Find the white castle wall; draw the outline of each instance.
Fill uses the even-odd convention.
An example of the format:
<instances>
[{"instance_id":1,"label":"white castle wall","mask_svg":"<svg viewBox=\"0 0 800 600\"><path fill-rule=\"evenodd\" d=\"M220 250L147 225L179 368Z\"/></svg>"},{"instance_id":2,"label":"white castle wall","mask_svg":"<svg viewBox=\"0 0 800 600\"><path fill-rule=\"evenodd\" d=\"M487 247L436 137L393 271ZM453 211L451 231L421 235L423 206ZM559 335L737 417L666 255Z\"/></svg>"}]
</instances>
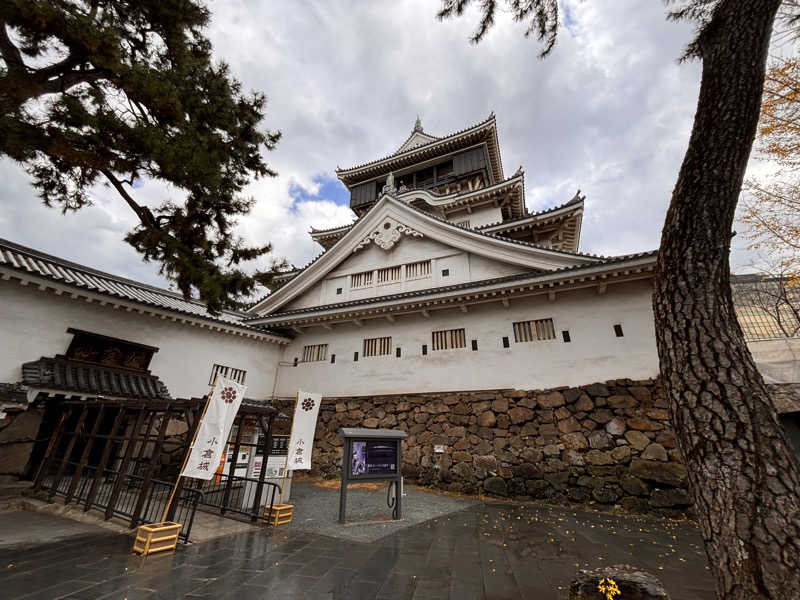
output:
<instances>
[{"instance_id":1,"label":"white castle wall","mask_svg":"<svg viewBox=\"0 0 800 600\"><path fill-rule=\"evenodd\" d=\"M466 210L449 215L448 220L454 223L461 223L465 221L469 221L469 226L474 229L481 226L498 223L503 221L502 211L499 207L489 206L483 207L473 208L471 212Z\"/></svg>"},{"instance_id":2,"label":"white castle wall","mask_svg":"<svg viewBox=\"0 0 800 600\"><path fill-rule=\"evenodd\" d=\"M651 284L641 281L609 286L606 294L598 296L596 288L560 293L552 303L545 295L511 300L508 310L499 302L470 306L467 314L456 308L430 312L430 319L417 314L397 316L394 324L384 319L364 320L361 327L351 324L336 325L331 331L318 327L307 329L286 349L285 360L302 359L303 345L328 343L329 358L326 362L299 363L297 367L280 366L278 378L278 395L291 397L298 388L321 393L325 396L385 394L506 388L535 389L578 385L618 378L644 379L657 375L658 367L651 302ZM553 317L556 333L556 340L514 343L512 322ZM454 350L432 351L431 331L465 327L467 347ZM363 339L382 336L392 336L392 353L387 356L363 358ZM624 337L615 337L613 324L622 324ZM561 330L570 330L571 343L562 342ZM502 336L509 336L510 348L502 348ZM472 339L478 340L478 351L471 351ZM427 357L420 354L423 343L428 345ZM402 358L395 358L395 347L401 347ZM336 354L335 365L330 362L330 354ZM354 351L359 353L358 361L354 362Z\"/></svg>"},{"instance_id":3,"label":"white castle wall","mask_svg":"<svg viewBox=\"0 0 800 600\"><path fill-rule=\"evenodd\" d=\"M0 383L21 381L21 363L65 353L72 338L66 331L69 327L158 347L150 365L151 372L161 378L174 398L200 396L207 393L210 373L214 363L246 370L247 397L260 399L271 397L274 377L282 347L275 344L170 321L114 308L41 291L32 286L21 287L16 281L0 281L0 331L4 340L0 347Z\"/></svg>"},{"instance_id":4,"label":"white castle wall","mask_svg":"<svg viewBox=\"0 0 800 600\"><path fill-rule=\"evenodd\" d=\"M431 239L406 238L387 252L371 244L353 254L307 292L284 306L281 311L355 300L475 281L524 272L525 268L460 251ZM432 260L431 277L378 285L376 279L369 288L350 289L350 275L357 273L416 262L428 259ZM444 269L448 270L448 276L441 274ZM338 288L342 290L340 294L336 293Z\"/></svg>"},{"instance_id":5,"label":"white castle wall","mask_svg":"<svg viewBox=\"0 0 800 600\"><path fill-rule=\"evenodd\" d=\"M800 338L785 338L781 339L752 341L748 345L761 373L767 383L793 383L800 382Z\"/></svg>"}]
</instances>

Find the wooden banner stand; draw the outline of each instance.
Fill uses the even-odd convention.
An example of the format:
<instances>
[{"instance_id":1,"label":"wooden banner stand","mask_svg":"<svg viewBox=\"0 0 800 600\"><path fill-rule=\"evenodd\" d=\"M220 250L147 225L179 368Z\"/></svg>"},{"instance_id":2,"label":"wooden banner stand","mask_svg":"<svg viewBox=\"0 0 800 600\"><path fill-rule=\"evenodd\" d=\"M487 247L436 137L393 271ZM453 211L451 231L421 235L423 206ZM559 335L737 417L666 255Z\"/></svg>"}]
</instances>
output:
<instances>
[{"instance_id":1,"label":"wooden banner stand","mask_svg":"<svg viewBox=\"0 0 800 600\"><path fill-rule=\"evenodd\" d=\"M182 465L163 514L161 522L153 523L139 526L133 547L133 552L145 556L159 552L170 550L174 551L177 546L179 535L183 524L166 520L187 463L194 445L202 420L206 413L217 382L216 375L202 412L198 420L190 443Z\"/></svg>"},{"instance_id":2,"label":"wooden banner stand","mask_svg":"<svg viewBox=\"0 0 800 600\"><path fill-rule=\"evenodd\" d=\"M291 523L293 517L294 504L284 504L280 503L270 507L265 505L264 515L270 525L274 526ZM288 471L289 459L288 449L292 449L292 436L290 436L289 442L287 448L287 455L284 469L284 473L281 479L281 501L283 496L283 490L285 486ZM299 390L295 397L295 401L292 410L294 416L299 398ZM268 449L265 448L264 465L262 468L266 468L266 464L268 456Z\"/></svg>"},{"instance_id":3,"label":"wooden banner stand","mask_svg":"<svg viewBox=\"0 0 800 600\"><path fill-rule=\"evenodd\" d=\"M180 523L165 521L161 521L163 522L139 526L133 548L133 552L145 556L159 552L171 550L175 550L178 542L178 537L183 525Z\"/></svg>"}]
</instances>

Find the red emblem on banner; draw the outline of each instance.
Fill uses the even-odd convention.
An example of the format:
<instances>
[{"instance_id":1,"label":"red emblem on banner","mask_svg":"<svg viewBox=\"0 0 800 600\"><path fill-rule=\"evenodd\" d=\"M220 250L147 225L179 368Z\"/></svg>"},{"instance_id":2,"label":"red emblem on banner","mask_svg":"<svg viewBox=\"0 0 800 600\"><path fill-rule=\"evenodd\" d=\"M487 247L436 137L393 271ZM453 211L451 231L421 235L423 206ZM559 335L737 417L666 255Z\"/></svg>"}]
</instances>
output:
<instances>
[{"instance_id":1,"label":"red emblem on banner","mask_svg":"<svg viewBox=\"0 0 800 600\"><path fill-rule=\"evenodd\" d=\"M236 390L231 387L224 387L221 393L222 398L225 403L233 403L236 398Z\"/></svg>"}]
</instances>

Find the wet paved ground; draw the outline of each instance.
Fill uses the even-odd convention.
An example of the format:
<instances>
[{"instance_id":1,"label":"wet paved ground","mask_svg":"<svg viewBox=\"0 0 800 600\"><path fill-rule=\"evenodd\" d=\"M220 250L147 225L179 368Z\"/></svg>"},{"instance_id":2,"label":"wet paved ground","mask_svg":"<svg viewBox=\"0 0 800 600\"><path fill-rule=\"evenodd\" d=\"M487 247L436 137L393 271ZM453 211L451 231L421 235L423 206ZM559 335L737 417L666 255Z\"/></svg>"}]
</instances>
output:
<instances>
[{"instance_id":1,"label":"wet paved ground","mask_svg":"<svg viewBox=\"0 0 800 600\"><path fill-rule=\"evenodd\" d=\"M369 484L370 489L359 489L359 484L351 485L347 496L346 521L344 525L338 523L339 489L337 481L328 487L321 487L310 481L293 482L292 502L295 506L292 527L296 530L365 542L375 541L397 531L481 503L477 498L440 495L411 485L405 486L403 520L391 521L392 510L387 503L387 486L373 489L384 484Z\"/></svg>"},{"instance_id":2,"label":"wet paved ground","mask_svg":"<svg viewBox=\"0 0 800 600\"><path fill-rule=\"evenodd\" d=\"M663 581L674 600L712 600L713 586L696 527L691 524L526 505L481 504L392 533L370 544L285 528L243 533L181 548L175 553L141 559L130 553L131 538L99 529L86 533L84 525L71 536L43 544L40 535L29 541L0 544L0 596L9 600L104 599L108 600L167 599L340 599L497 600L530 598L538 600L560 599L577 569L624 562L649 569ZM20 512L3 515L6 527L14 519L18 526L69 528L69 521L41 523L39 513Z\"/></svg>"}]
</instances>

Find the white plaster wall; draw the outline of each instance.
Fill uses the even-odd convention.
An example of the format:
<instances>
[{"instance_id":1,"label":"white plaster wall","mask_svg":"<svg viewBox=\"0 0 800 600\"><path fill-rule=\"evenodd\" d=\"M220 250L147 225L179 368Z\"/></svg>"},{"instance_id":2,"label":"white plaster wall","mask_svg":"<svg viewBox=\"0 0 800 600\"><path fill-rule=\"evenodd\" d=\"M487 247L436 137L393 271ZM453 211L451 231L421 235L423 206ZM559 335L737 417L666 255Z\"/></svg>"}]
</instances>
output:
<instances>
[{"instance_id":1,"label":"white plaster wall","mask_svg":"<svg viewBox=\"0 0 800 600\"><path fill-rule=\"evenodd\" d=\"M246 370L247 397L259 399L271 397L275 374L282 347L276 344L213 331L114 308L41 291L31 286L20 286L16 281L0 281L0 331L2 335L0 346L0 382L20 382L22 363L65 353L73 336L65 331L70 327L157 347L149 369L164 382L173 397L201 396L207 392L211 369L215 363Z\"/></svg>"},{"instance_id":2,"label":"white plaster wall","mask_svg":"<svg viewBox=\"0 0 800 600\"><path fill-rule=\"evenodd\" d=\"M287 349L285 359L301 358L303 345L329 343L329 355L336 354L336 362L300 363L297 367L280 366L278 380L278 395L291 397L298 388L319 392L326 396L359 395L502 388L540 389L561 386L586 384L616 378L648 378L658 374L658 363L654 335L650 284L643 281L609 286L606 295L598 295L594 289L560 293L553 303L544 296L513 300L507 310L500 302L472 306L466 314L457 309L433 311L428 319L418 314L397 317L394 323L383 320L365 320L362 328L349 324L336 325L332 331L314 327L299 336ZM556 340L514 343L512 322L549 317L554 319ZM431 347L431 331L461 327L466 328L467 348L434 352ZM392 353L387 356L363 358L363 338L392 336ZM624 338L614 337L613 324L623 325ZM563 343L561 330L569 330L572 342ZM502 348L502 336L509 336L510 348ZM422 344L428 344L428 356L421 356ZM472 339L478 340L478 351L471 351ZM395 347L401 347L402 358L395 358ZM357 351L360 359L355 363L352 354Z\"/></svg>"},{"instance_id":3,"label":"white plaster wall","mask_svg":"<svg viewBox=\"0 0 800 600\"><path fill-rule=\"evenodd\" d=\"M785 338L781 339L748 342L748 346L759 369L767 383L800 383L800 338Z\"/></svg>"},{"instance_id":4,"label":"white plaster wall","mask_svg":"<svg viewBox=\"0 0 800 600\"><path fill-rule=\"evenodd\" d=\"M458 224L468 220L470 229L490 224L498 223L503 221L501 208L492 206L473 208L471 213L465 210L461 212L451 214L448 218L449 221Z\"/></svg>"},{"instance_id":5,"label":"white plaster wall","mask_svg":"<svg viewBox=\"0 0 800 600\"><path fill-rule=\"evenodd\" d=\"M478 281L511 275L519 273L523 271L519 266L513 265L489 259L479 255L469 254L469 267L470 271L469 276L469 281Z\"/></svg>"},{"instance_id":6,"label":"white plaster wall","mask_svg":"<svg viewBox=\"0 0 800 600\"><path fill-rule=\"evenodd\" d=\"M350 256L304 294L282 307L282 311L394 294L409 291L450 285L508 275L523 272L525 268L456 250L446 245L427 238L411 238L405 237L387 252L372 243ZM407 264L428 259L432 260L431 277L378 285L377 275L373 275L373 285L366 288L350 289L350 274ZM444 269L450 271L446 277L442 273ZM341 287L341 294L336 293Z\"/></svg>"}]
</instances>

